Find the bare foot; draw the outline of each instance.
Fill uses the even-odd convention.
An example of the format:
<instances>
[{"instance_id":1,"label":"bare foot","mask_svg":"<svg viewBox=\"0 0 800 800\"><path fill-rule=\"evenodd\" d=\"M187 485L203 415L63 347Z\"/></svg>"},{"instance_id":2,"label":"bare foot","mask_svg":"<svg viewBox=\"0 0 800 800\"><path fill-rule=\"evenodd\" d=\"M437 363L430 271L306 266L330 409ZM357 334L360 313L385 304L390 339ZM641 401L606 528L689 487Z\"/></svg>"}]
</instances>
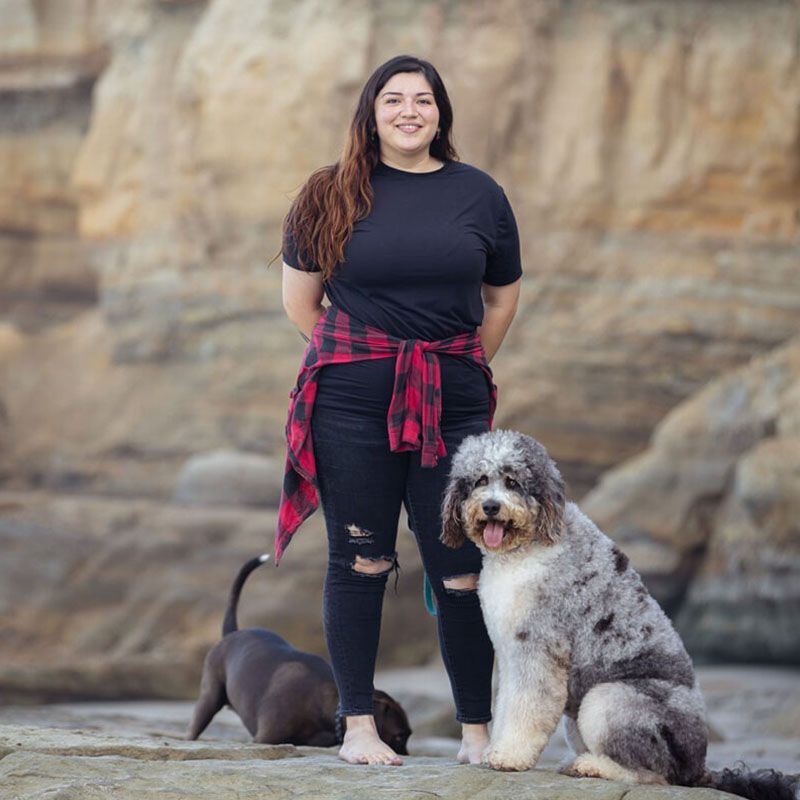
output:
<instances>
[{"instance_id":1,"label":"bare foot","mask_svg":"<svg viewBox=\"0 0 800 800\"><path fill-rule=\"evenodd\" d=\"M378 735L373 716L369 715L345 717L346 727L342 746L338 754L341 759L353 764L375 764L398 765L402 764L401 758L386 744L382 741Z\"/></svg>"},{"instance_id":2,"label":"bare foot","mask_svg":"<svg viewBox=\"0 0 800 800\"><path fill-rule=\"evenodd\" d=\"M462 744L457 757L458 761L465 764L480 764L482 754L489 743L488 724L470 724L462 723Z\"/></svg>"}]
</instances>

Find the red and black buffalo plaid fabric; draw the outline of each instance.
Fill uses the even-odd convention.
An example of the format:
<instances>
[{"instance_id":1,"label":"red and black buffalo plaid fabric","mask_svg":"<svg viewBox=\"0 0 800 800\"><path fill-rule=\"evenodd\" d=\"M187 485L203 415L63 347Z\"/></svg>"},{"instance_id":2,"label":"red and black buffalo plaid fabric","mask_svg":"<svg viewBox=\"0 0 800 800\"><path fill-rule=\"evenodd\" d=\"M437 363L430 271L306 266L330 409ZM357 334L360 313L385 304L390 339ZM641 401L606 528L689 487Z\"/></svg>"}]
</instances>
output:
<instances>
[{"instance_id":1,"label":"red and black buffalo plaid fabric","mask_svg":"<svg viewBox=\"0 0 800 800\"><path fill-rule=\"evenodd\" d=\"M460 334L440 341L402 340L391 336L379 329L360 322L335 307L329 306L313 330L295 386L289 394L290 403L286 428L287 454L275 543L276 565L299 525L314 512L319 504L316 472L310 427L310 422L316 395L318 371L328 365L370 359L396 357L395 382L387 418L390 450L400 452L421 449L421 465L434 468L446 451L440 432L441 400L441 380L438 353L470 356L481 366L491 387L489 422L490 429L496 404L496 391L477 331Z\"/></svg>"}]
</instances>

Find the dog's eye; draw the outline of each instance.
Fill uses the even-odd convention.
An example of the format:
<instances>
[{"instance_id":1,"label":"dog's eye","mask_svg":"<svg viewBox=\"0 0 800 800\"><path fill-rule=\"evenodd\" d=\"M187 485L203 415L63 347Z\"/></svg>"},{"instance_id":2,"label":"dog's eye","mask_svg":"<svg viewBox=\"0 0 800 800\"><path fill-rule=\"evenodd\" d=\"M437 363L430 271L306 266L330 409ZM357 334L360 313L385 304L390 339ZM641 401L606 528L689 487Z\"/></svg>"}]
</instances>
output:
<instances>
[{"instance_id":1,"label":"dog's eye","mask_svg":"<svg viewBox=\"0 0 800 800\"><path fill-rule=\"evenodd\" d=\"M512 490L519 489L519 483L511 477L506 477L505 482L507 488Z\"/></svg>"},{"instance_id":2,"label":"dog's eye","mask_svg":"<svg viewBox=\"0 0 800 800\"><path fill-rule=\"evenodd\" d=\"M476 483L476 487L480 486L484 486L488 484L488 477L484 475L478 479Z\"/></svg>"}]
</instances>

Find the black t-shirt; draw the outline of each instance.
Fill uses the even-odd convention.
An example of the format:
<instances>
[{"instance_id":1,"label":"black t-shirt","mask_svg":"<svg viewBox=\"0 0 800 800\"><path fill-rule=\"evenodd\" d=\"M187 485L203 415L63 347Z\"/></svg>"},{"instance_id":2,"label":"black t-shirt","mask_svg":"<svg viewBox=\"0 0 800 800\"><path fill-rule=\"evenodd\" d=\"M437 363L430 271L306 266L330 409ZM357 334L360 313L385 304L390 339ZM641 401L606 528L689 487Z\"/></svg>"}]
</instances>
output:
<instances>
[{"instance_id":1,"label":"black t-shirt","mask_svg":"<svg viewBox=\"0 0 800 800\"><path fill-rule=\"evenodd\" d=\"M363 322L401 339L439 340L473 329L483 323L482 283L499 286L515 282L522 274L518 233L512 209L502 188L486 173L476 167L450 160L437 170L424 173L408 172L378 162L371 176L374 199L371 214L356 223L345 249L345 258L324 287L330 303ZM329 366L321 371L316 403L348 411L356 404L360 412L386 415L393 385L394 359L379 360ZM480 413L488 404L488 390L480 368L468 359L441 355L443 416L455 417ZM284 243L283 261L291 267L299 268L295 244L289 235Z\"/></svg>"}]
</instances>

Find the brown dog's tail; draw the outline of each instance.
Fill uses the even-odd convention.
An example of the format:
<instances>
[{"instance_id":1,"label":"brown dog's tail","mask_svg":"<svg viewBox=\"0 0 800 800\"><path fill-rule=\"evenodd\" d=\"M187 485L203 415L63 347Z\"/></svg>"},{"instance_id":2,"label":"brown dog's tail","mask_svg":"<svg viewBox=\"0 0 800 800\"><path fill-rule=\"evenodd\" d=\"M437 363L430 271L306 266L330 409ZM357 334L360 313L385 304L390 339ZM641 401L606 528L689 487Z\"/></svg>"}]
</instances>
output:
<instances>
[{"instance_id":1,"label":"brown dog's tail","mask_svg":"<svg viewBox=\"0 0 800 800\"><path fill-rule=\"evenodd\" d=\"M754 800L795 800L800 797L800 775L794 774L787 775L772 769L750 770L744 764L734 769L726 768L720 771L707 771L698 785L714 789Z\"/></svg>"},{"instance_id":2,"label":"brown dog's tail","mask_svg":"<svg viewBox=\"0 0 800 800\"><path fill-rule=\"evenodd\" d=\"M242 588L249 574L270 558L269 554L265 554L258 557L251 559L242 566L234 581L230 591L228 607L227 607L223 623L222 632L223 637L238 630L237 617L237 608Z\"/></svg>"}]
</instances>

